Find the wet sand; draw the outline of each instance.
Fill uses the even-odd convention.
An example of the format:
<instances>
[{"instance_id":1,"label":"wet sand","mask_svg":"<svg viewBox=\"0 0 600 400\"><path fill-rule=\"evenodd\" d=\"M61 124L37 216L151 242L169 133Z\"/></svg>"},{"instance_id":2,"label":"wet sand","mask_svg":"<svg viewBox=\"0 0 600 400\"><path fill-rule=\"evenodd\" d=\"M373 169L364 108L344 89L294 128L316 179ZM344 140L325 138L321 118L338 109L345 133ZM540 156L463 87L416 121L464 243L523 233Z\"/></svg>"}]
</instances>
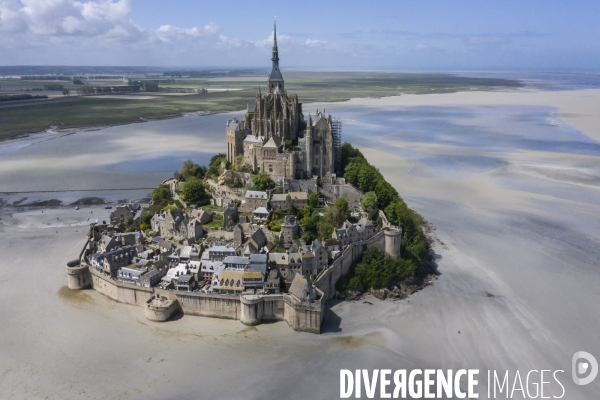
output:
<instances>
[{"instance_id":1,"label":"wet sand","mask_svg":"<svg viewBox=\"0 0 600 400\"><path fill-rule=\"evenodd\" d=\"M59 192L0 195L5 203L0 209L0 321L0 398L216 398L239 399L290 398L338 398L340 369L405 368L481 368L479 396L486 399L485 370L563 369L561 379L569 399L592 399L600 390L599 381L585 387L574 386L570 377L571 355L580 349L599 356L600 246L599 159L594 149L599 137L591 107L600 108L600 90L565 92L463 93L362 100L325 105L328 111L344 114L344 137L359 145L372 164L376 165L410 205L433 224L440 276L434 285L401 302L332 303L322 336L294 332L283 322L248 328L238 322L187 316L161 325L144 320L142 308L115 303L93 291L74 293L65 290L64 264L80 254L87 217L108 215L102 206L43 208L16 208L10 204L21 199L63 199L65 205L87 196L105 197L106 202L147 196L147 192L60 192L85 188L119 189L135 184L152 186L172 172L174 166L161 162L171 154L185 153L199 161L213 152L224 150L223 128L228 115L189 117L85 132L41 142L0 155L0 191L51 190L54 186ZM448 109L470 115L469 122L454 114L450 122L460 127L449 134L444 124L415 127L406 118L425 107L430 119L450 120ZM558 112L549 116L569 126L540 122L539 109L530 106L556 108ZM530 130L544 139L541 148L521 140ZM514 136L490 150L488 143L504 133ZM524 115L507 132L504 120L512 120L517 111ZM560 388L551 386L546 395L560 394Z\"/></svg>"}]
</instances>

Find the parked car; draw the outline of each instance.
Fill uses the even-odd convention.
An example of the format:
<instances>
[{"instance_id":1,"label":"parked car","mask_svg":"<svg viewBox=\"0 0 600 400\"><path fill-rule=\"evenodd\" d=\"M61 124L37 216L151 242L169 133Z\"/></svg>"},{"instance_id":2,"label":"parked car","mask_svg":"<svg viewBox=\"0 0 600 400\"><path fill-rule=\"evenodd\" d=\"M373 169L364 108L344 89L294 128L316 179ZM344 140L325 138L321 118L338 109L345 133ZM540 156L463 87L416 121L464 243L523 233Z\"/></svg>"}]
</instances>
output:
<instances>
[{"instance_id":1,"label":"parked car","mask_svg":"<svg viewBox=\"0 0 600 400\"><path fill-rule=\"evenodd\" d=\"M104 207L106 208L104 209L112 209L112 206L108 205Z\"/></svg>"},{"instance_id":2,"label":"parked car","mask_svg":"<svg viewBox=\"0 0 600 400\"><path fill-rule=\"evenodd\" d=\"M81 207L77 206L76 205L75 210L79 210L80 208Z\"/></svg>"}]
</instances>

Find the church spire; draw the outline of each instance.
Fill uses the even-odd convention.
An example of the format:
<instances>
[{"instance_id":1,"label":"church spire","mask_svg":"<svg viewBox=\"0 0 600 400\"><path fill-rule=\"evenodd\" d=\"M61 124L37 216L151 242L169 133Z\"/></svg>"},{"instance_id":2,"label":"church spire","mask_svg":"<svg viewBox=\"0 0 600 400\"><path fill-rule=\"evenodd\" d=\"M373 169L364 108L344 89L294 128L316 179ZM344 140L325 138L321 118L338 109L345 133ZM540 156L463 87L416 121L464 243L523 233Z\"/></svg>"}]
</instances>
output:
<instances>
[{"instance_id":1,"label":"church spire","mask_svg":"<svg viewBox=\"0 0 600 400\"><path fill-rule=\"evenodd\" d=\"M278 53L277 41L276 34L276 15L274 18L274 39L272 51L272 61L278 65L279 60Z\"/></svg>"},{"instance_id":2,"label":"church spire","mask_svg":"<svg viewBox=\"0 0 600 400\"><path fill-rule=\"evenodd\" d=\"M279 62L277 42L276 35L276 17L275 15L274 30L274 37L272 53L272 70L270 74L268 79L268 83L269 93L283 93L284 87L284 81L281 73L279 67Z\"/></svg>"}]
</instances>

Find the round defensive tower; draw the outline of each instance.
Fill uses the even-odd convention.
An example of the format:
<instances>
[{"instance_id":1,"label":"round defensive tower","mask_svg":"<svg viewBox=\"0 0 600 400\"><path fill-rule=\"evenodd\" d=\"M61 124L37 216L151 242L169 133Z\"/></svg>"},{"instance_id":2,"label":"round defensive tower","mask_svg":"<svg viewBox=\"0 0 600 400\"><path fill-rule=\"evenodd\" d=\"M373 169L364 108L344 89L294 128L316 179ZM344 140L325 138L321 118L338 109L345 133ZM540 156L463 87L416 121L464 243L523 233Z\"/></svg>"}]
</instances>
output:
<instances>
[{"instance_id":1,"label":"round defensive tower","mask_svg":"<svg viewBox=\"0 0 600 400\"><path fill-rule=\"evenodd\" d=\"M390 257L395 259L400 257L401 246L402 232L401 228L390 226L392 227L388 227L384 230L385 250L385 254Z\"/></svg>"},{"instance_id":2,"label":"round defensive tower","mask_svg":"<svg viewBox=\"0 0 600 400\"><path fill-rule=\"evenodd\" d=\"M262 321L264 310L263 298L259 296L255 295L242 295L240 299L241 307L241 311L240 322L246 325L251 326L259 325Z\"/></svg>"},{"instance_id":3,"label":"round defensive tower","mask_svg":"<svg viewBox=\"0 0 600 400\"><path fill-rule=\"evenodd\" d=\"M170 300L164 297L158 296L160 295L155 295L149 299L146 303L145 312L145 318L151 321L158 322L164 322L168 320L175 314L181 311L180 303L176 300Z\"/></svg>"},{"instance_id":4,"label":"round defensive tower","mask_svg":"<svg viewBox=\"0 0 600 400\"><path fill-rule=\"evenodd\" d=\"M87 288L92 287L92 278L91 274L87 265L81 265L80 260L78 259L67 262L66 268L68 288L72 290L81 290Z\"/></svg>"}]
</instances>

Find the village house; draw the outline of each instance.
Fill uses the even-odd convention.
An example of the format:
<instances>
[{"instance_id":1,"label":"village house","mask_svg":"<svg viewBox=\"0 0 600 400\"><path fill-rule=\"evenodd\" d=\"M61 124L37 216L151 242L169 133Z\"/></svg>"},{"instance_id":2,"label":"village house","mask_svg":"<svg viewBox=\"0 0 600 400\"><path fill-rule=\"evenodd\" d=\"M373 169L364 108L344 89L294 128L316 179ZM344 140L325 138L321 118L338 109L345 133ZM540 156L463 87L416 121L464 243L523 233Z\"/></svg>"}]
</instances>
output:
<instances>
[{"instance_id":1,"label":"village house","mask_svg":"<svg viewBox=\"0 0 600 400\"><path fill-rule=\"evenodd\" d=\"M226 257L231 256L235 256L236 252L234 248L227 246L222 246L216 245L208 248L203 254L202 259L207 259L213 261L222 261Z\"/></svg>"},{"instance_id":2,"label":"village house","mask_svg":"<svg viewBox=\"0 0 600 400\"><path fill-rule=\"evenodd\" d=\"M278 270L286 282L290 282L293 280L293 276L298 273L303 275L302 256L300 252L287 252L283 253L268 253L269 268Z\"/></svg>"},{"instance_id":3,"label":"village house","mask_svg":"<svg viewBox=\"0 0 600 400\"><path fill-rule=\"evenodd\" d=\"M237 207L235 203L231 202L224 206L223 215L223 219L224 229L231 229L238 221L238 216Z\"/></svg>"},{"instance_id":4,"label":"village house","mask_svg":"<svg viewBox=\"0 0 600 400\"><path fill-rule=\"evenodd\" d=\"M140 283L142 287L153 287L158 284L161 280L167 273L168 269L165 263L160 260L153 265L149 271L145 273L140 276Z\"/></svg>"},{"instance_id":5,"label":"village house","mask_svg":"<svg viewBox=\"0 0 600 400\"><path fill-rule=\"evenodd\" d=\"M176 290L181 291L191 292L195 286L195 280L193 275L181 275L177 277L176 284Z\"/></svg>"},{"instance_id":6,"label":"village house","mask_svg":"<svg viewBox=\"0 0 600 400\"><path fill-rule=\"evenodd\" d=\"M119 248L113 250L105 253L98 253L91 256L91 265L99 271L101 271L108 275L116 276L118 269L130 265L132 262L133 258L137 256L137 250L134 245L129 247Z\"/></svg>"},{"instance_id":7,"label":"village house","mask_svg":"<svg viewBox=\"0 0 600 400\"><path fill-rule=\"evenodd\" d=\"M243 248L242 253L245 256L249 256L252 254L257 253L263 250L263 248L267 245L268 241L265 233L262 228L260 228L253 232L250 238L243 244Z\"/></svg>"},{"instance_id":8,"label":"village house","mask_svg":"<svg viewBox=\"0 0 600 400\"><path fill-rule=\"evenodd\" d=\"M302 208L308 204L308 193L304 192L290 192L286 194L273 194L270 201L270 206L271 210L275 211L284 210L288 210L290 205L298 209Z\"/></svg>"},{"instance_id":9,"label":"village house","mask_svg":"<svg viewBox=\"0 0 600 400\"><path fill-rule=\"evenodd\" d=\"M335 229L332 235L332 238L337 240L342 247L355 242L367 240L377 233L372 222L366 218L362 218L358 223L354 224L346 220L340 229Z\"/></svg>"},{"instance_id":10,"label":"village house","mask_svg":"<svg viewBox=\"0 0 600 400\"><path fill-rule=\"evenodd\" d=\"M267 208L268 206L269 198L267 192L261 191L257 191L247 190L245 196L244 200L242 202L242 212L251 212L259 207L263 207Z\"/></svg>"},{"instance_id":11,"label":"village house","mask_svg":"<svg viewBox=\"0 0 600 400\"><path fill-rule=\"evenodd\" d=\"M179 209L172 209L159 214L155 214L151 220L151 229L163 238L172 238L176 240L180 240L195 241L201 238L204 232L203 227L199 220L195 218L190 219L186 213Z\"/></svg>"},{"instance_id":12,"label":"village house","mask_svg":"<svg viewBox=\"0 0 600 400\"><path fill-rule=\"evenodd\" d=\"M253 217L252 219L254 224L261 224L265 223L268 219L270 215L270 211L266 208L264 207L257 207L253 212Z\"/></svg>"},{"instance_id":13,"label":"village house","mask_svg":"<svg viewBox=\"0 0 600 400\"><path fill-rule=\"evenodd\" d=\"M288 246L292 244L294 237L298 235L300 231L300 227L297 221L295 216L287 216L284 222L281 226L280 237L280 243Z\"/></svg>"},{"instance_id":14,"label":"village house","mask_svg":"<svg viewBox=\"0 0 600 400\"><path fill-rule=\"evenodd\" d=\"M123 204L117 205L110 215L110 220L112 224L126 223L130 217L133 221L138 211L142 211L140 205L135 203L129 203L127 204ZM139 219L138 221L138 227L139 225Z\"/></svg>"}]
</instances>

